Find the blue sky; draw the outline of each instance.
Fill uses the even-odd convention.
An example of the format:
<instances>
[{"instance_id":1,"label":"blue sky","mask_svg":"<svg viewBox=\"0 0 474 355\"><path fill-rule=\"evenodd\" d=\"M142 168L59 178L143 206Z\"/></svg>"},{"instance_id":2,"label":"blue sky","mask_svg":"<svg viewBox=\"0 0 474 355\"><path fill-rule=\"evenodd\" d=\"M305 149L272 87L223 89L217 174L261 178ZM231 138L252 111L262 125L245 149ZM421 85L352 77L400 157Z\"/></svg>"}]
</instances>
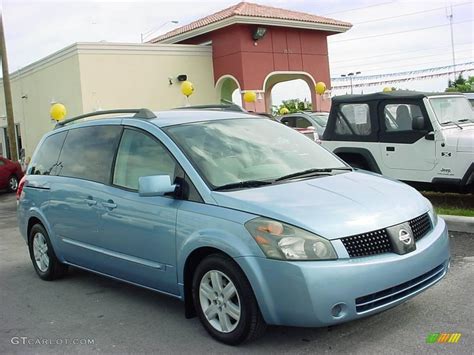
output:
<instances>
[{"instance_id":1,"label":"blue sky","mask_svg":"<svg viewBox=\"0 0 474 355\"><path fill-rule=\"evenodd\" d=\"M420 0L328 0L324 1L306 0L252 0L258 3L321 15L351 22L355 25L349 32L329 37L329 49L331 76L336 77L352 71L361 71L363 76L443 66L452 64L450 34L445 7L453 4L453 12L455 51L457 63L474 61L474 2L467 0L432 1ZM239 2L225 0L203 1L99 1L95 0L81 1L45 1L3 0L3 13L9 58L10 70L14 71L72 43L81 41L140 42L140 34L171 20L180 20L178 26L170 23L163 26L156 35ZM276 86L273 92L274 103L286 98L288 92L301 99L308 96L308 87L302 82L288 82ZM412 81L392 85L401 88L438 91L446 87L447 77L433 79ZM383 86L363 88L364 92L379 91ZM360 92L362 88L356 88L355 92ZM344 93L345 89L334 92Z\"/></svg>"}]
</instances>

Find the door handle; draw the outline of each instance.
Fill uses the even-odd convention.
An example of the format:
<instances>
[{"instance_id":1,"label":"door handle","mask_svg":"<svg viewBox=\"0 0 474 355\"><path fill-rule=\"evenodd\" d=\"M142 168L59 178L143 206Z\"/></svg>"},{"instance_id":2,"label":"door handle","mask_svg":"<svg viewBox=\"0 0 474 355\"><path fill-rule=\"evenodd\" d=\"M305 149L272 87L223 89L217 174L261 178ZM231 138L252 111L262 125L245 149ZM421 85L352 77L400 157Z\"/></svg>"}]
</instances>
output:
<instances>
[{"instance_id":1,"label":"door handle","mask_svg":"<svg viewBox=\"0 0 474 355\"><path fill-rule=\"evenodd\" d=\"M114 209L118 206L113 202L115 201L109 200L107 202L103 202L102 205L106 208L110 210Z\"/></svg>"},{"instance_id":2,"label":"door handle","mask_svg":"<svg viewBox=\"0 0 474 355\"><path fill-rule=\"evenodd\" d=\"M387 146L386 149L386 151L393 151L391 152L395 151L395 147L391 146Z\"/></svg>"},{"instance_id":3,"label":"door handle","mask_svg":"<svg viewBox=\"0 0 474 355\"><path fill-rule=\"evenodd\" d=\"M92 198L92 196L89 196L88 198L83 201L85 202L90 206L92 206L97 205L97 201Z\"/></svg>"}]
</instances>

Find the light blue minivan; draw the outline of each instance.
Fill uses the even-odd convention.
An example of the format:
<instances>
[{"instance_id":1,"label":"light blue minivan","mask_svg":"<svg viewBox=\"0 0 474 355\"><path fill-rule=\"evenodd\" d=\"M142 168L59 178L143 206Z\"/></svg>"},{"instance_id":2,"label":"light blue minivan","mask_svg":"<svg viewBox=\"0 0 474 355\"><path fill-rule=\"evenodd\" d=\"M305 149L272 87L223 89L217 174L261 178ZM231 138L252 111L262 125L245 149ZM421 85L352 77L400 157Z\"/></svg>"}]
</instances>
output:
<instances>
[{"instance_id":1,"label":"light blue minivan","mask_svg":"<svg viewBox=\"0 0 474 355\"><path fill-rule=\"evenodd\" d=\"M263 333L267 324L308 327L328 326L374 314L399 304L430 287L445 276L450 260L448 236L445 222L437 216L428 200L407 185L375 174L354 170L327 150L294 130L271 120L244 113L214 110L174 110L156 113L142 109L95 112L64 121L41 140L18 192L18 216L20 231L27 243L34 268L41 279L52 280L63 275L70 265L170 295L184 301L186 317L198 316L206 330L215 338L227 344L236 344L253 339ZM88 119L103 114L102 119Z\"/></svg>"}]
</instances>

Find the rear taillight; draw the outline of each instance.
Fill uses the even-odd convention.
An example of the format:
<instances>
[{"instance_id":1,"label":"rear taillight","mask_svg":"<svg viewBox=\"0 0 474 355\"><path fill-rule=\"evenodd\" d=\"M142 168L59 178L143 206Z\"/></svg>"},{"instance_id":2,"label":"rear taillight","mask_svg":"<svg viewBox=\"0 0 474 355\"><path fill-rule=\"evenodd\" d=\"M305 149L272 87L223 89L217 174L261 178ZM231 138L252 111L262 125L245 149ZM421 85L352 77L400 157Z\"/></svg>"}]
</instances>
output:
<instances>
[{"instance_id":1,"label":"rear taillight","mask_svg":"<svg viewBox=\"0 0 474 355\"><path fill-rule=\"evenodd\" d=\"M24 175L20 181L16 192L16 197L19 201L22 196L24 186L26 179L26 175Z\"/></svg>"}]
</instances>

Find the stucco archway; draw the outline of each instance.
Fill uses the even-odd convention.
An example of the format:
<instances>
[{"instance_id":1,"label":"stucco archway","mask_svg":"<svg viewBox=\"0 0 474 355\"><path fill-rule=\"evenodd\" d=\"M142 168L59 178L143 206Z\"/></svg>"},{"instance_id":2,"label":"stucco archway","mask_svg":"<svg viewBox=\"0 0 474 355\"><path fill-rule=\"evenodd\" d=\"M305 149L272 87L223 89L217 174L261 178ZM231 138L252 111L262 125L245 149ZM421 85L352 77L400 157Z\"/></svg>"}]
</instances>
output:
<instances>
[{"instance_id":1,"label":"stucco archway","mask_svg":"<svg viewBox=\"0 0 474 355\"><path fill-rule=\"evenodd\" d=\"M274 86L279 83L300 79L307 83L311 94L311 100L313 111L319 109L319 102L318 104L315 88L316 81L311 74L304 72L282 71L269 73L265 78L262 89L264 93L265 105L266 112L271 112L272 103L271 92ZM287 97L290 99L293 97Z\"/></svg>"},{"instance_id":2,"label":"stucco archway","mask_svg":"<svg viewBox=\"0 0 474 355\"><path fill-rule=\"evenodd\" d=\"M238 89L240 92L240 85L238 81L234 76L230 75L222 75L217 81L215 86L220 100L222 102L228 103L233 102L232 97L234 91Z\"/></svg>"}]
</instances>

